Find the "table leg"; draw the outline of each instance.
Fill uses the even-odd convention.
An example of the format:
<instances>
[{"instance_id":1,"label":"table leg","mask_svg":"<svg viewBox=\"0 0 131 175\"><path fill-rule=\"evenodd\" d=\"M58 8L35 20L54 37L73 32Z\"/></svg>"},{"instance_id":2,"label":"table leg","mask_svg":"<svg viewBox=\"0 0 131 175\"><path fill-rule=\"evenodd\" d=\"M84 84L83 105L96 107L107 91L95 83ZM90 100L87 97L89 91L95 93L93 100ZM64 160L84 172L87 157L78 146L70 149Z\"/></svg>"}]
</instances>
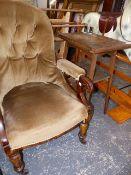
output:
<instances>
[{"instance_id":1,"label":"table leg","mask_svg":"<svg viewBox=\"0 0 131 175\"><path fill-rule=\"evenodd\" d=\"M88 75L91 80L93 80L95 72L96 67L97 55L93 54L91 56L91 63L89 73Z\"/></svg>"},{"instance_id":2,"label":"table leg","mask_svg":"<svg viewBox=\"0 0 131 175\"><path fill-rule=\"evenodd\" d=\"M75 64L78 62L79 58L79 50L80 52L79 48L76 48L76 49L73 61Z\"/></svg>"},{"instance_id":3,"label":"table leg","mask_svg":"<svg viewBox=\"0 0 131 175\"><path fill-rule=\"evenodd\" d=\"M63 56L64 59L67 59L68 49L68 45L66 41L65 44Z\"/></svg>"},{"instance_id":4,"label":"table leg","mask_svg":"<svg viewBox=\"0 0 131 175\"><path fill-rule=\"evenodd\" d=\"M117 52L113 53L113 54L110 59L111 59L110 66L110 70L109 71L110 77L108 83L106 94L105 100L104 113L106 113L108 108L109 101L110 97L110 92L113 78L113 74L115 67L116 53Z\"/></svg>"}]
</instances>

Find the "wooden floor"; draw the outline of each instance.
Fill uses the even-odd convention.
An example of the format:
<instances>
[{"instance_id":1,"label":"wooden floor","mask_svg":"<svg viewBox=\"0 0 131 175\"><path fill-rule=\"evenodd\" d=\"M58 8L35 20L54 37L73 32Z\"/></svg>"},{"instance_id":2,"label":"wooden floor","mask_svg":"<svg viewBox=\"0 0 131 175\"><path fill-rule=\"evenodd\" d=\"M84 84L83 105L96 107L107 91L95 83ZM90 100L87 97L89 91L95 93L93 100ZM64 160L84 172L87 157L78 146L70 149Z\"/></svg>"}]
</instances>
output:
<instances>
[{"instance_id":1,"label":"wooden floor","mask_svg":"<svg viewBox=\"0 0 131 175\"><path fill-rule=\"evenodd\" d=\"M131 118L131 90L129 90L129 94L127 94L121 90L120 91L117 87L113 86L111 88L110 98L116 103L117 103L117 107L114 108L107 111L107 114L114 120L118 123L122 123ZM107 82L105 79L104 81L98 82L96 85L98 88L100 90L105 93L106 93L107 86Z\"/></svg>"}]
</instances>

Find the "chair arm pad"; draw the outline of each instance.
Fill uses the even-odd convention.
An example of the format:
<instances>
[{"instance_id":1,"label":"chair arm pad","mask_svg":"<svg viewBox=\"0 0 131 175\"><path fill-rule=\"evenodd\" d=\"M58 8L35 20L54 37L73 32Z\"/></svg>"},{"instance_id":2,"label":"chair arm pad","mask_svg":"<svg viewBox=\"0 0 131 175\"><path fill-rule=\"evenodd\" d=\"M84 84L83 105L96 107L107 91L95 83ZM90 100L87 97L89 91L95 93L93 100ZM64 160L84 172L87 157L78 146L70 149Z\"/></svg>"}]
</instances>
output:
<instances>
[{"instance_id":1,"label":"chair arm pad","mask_svg":"<svg viewBox=\"0 0 131 175\"><path fill-rule=\"evenodd\" d=\"M77 80L79 80L79 78L81 75L85 75L86 73L84 69L82 68L81 68L73 63L65 59L59 59L57 62L57 66L60 70L68 75L69 75Z\"/></svg>"}]
</instances>

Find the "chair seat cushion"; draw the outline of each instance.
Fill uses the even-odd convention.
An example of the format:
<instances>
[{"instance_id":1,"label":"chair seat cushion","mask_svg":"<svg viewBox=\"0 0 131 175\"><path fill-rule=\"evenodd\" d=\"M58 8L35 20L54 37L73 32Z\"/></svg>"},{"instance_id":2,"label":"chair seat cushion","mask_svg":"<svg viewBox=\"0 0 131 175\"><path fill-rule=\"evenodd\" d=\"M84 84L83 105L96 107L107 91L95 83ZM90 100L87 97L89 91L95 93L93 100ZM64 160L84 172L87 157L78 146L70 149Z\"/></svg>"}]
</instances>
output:
<instances>
[{"instance_id":1,"label":"chair seat cushion","mask_svg":"<svg viewBox=\"0 0 131 175\"><path fill-rule=\"evenodd\" d=\"M87 110L85 106L78 100L72 97L68 94L60 87L54 84L49 83L49 84L40 82L36 83L28 83L23 85L17 86L7 93L3 100L2 104L4 111L4 118L7 136L12 149L16 149L24 147L44 141L48 140L57 136L65 132L73 127L79 123L85 118L87 118Z\"/></svg>"}]
</instances>

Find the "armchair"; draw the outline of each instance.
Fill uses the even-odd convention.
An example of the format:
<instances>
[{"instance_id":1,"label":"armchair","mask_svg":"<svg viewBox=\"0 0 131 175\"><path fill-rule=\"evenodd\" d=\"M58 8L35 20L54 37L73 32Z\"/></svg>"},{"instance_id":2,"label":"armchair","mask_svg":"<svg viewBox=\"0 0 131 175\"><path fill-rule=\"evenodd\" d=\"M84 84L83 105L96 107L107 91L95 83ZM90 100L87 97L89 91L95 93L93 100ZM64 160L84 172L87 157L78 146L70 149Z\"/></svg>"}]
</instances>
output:
<instances>
[{"instance_id":1,"label":"armchair","mask_svg":"<svg viewBox=\"0 0 131 175\"><path fill-rule=\"evenodd\" d=\"M1 43L0 48L0 142L4 151L11 162L16 172L23 174L29 173L25 169L25 165L23 159L22 150L29 147L42 143L57 137L63 134L72 128L80 124L79 138L82 143L86 143L86 135L89 122L92 116L91 112L92 110L90 103L85 95L86 91L91 95L93 88L92 82L85 76L85 71L72 63L71 63L66 60L60 60L56 61L54 50L54 39L51 25L46 14L36 8L21 2L0 0L0 39ZM77 83L77 93L72 90L66 81L63 72L75 78Z\"/></svg>"}]
</instances>

